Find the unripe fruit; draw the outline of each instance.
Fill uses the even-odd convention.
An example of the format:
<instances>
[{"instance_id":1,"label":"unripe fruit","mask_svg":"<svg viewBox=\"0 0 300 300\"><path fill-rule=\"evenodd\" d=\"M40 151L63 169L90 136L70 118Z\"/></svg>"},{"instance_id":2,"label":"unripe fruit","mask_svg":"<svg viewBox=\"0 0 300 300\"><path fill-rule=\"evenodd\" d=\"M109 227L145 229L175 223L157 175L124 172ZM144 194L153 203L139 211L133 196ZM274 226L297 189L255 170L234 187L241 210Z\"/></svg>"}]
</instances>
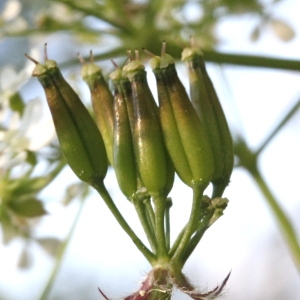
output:
<instances>
[{"instance_id":1,"label":"unripe fruit","mask_svg":"<svg viewBox=\"0 0 300 300\"><path fill-rule=\"evenodd\" d=\"M82 180L91 184L94 182L103 180L106 174L108 165L105 149L102 137L94 121L88 111L72 88L64 79L55 61L48 60L46 53L44 66L28 56L27 57L37 64L31 76L36 76L44 88L47 100L52 116L62 151L69 165L76 175Z\"/></svg>"}]
</instances>

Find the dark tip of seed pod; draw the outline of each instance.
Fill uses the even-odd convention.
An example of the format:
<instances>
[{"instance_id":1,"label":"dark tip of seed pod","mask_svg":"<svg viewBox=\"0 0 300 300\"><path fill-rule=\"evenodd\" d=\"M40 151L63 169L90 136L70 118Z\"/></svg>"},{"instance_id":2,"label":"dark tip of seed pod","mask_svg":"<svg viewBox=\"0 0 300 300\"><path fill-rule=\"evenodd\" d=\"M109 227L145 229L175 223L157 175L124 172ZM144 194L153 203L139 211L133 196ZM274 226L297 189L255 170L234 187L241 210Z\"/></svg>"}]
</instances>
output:
<instances>
[{"instance_id":1,"label":"dark tip of seed pod","mask_svg":"<svg viewBox=\"0 0 300 300\"><path fill-rule=\"evenodd\" d=\"M118 70L120 68L116 62L112 59L111 60L111 61L115 69Z\"/></svg>"},{"instance_id":2,"label":"dark tip of seed pod","mask_svg":"<svg viewBox=\"0 0 300 300\"><path fill-rule=\"evenodd\" d=\"M26 53L25 52L25 57L29 59L31 61L37 65L38 63L39 65L39 62L30 56Z\"/></svg>"},{"instance_id":3,"label":"dark tip of seed pod","mask_svg":"<svg viewBox=\"0 0 300 300\"><path fill-rule=\"evenodd\" d=\"M109 298L103 293L99 287L98 288L98 289L102 296L107 300L109 300Z\"/></svg>"},{"instance_id":4,"label":"dark tip of seed pod","mask_svg":"<svg viewBox=\"0 0 300 300\"><path fill-rule=\"evenodd\" d=\"M156 55L151 52L143 47L144 48L141 48L143 52L145 52L148 56L152 57L152 58L156 56Z\"/></svg>"},{"instance_id":5,"label":"dark tip of seed pod","mask_svg":"<svg viewBox=\"0 0 300 300\"><path fill-rule=\"evenodd\" d=\"M44 46L44 61L47 61L48 60L47 47L47 43L45 43Z\"/></svg>"}]
</instances>

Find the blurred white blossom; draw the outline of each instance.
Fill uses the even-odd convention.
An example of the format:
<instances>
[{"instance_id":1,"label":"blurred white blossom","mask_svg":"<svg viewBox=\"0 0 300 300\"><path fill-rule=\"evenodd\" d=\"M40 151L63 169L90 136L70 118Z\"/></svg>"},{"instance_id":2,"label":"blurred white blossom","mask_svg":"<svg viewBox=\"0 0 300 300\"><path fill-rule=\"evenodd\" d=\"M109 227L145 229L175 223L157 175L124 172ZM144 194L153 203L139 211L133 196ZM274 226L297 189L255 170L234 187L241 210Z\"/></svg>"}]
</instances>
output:
<instances>
[{"instance_id":1,"label":"blurred white blossom","mask_svg":"<svg viewBox=\"0 0 300 300\"><path fill-rule=\"evenodd\" d=\"M23 115L21 116L16 112L9 112L8 106L3 110L10 114L9 120L4 125L7 127L1 126L5 128L0 131L0 169L8 169L25 161L27 155L27 151L35 151L49 144L55 135L55 132L52 120L49 118L43 121L43 106L40 99L38 98L29 101L26 105ZM1 116L5 116L3 112Z\"/></svg>"},{"instance_id":2,"label":"blurred white blossom","mask_svg":"<svg viewBox=\"0 0 300 300\"><path fill-rule=\"evenodd\" d=\"M49 144L55 135L55 132L52 119L49 117L45 118L43 112L43 105L41 99L37 98L31 100L26 103L23 113L18 112L11 109L10 104L11 98L18 93L22 86L29 80L32 70L32 63L28 61L25 65L24 69L18 72L10 66L5 66L0 72L0 169L2 172L22 163L27 159L27 151L35 151ZM34 50L30 53L36 57L37 55Z\"/></svg>"},{"instance_id":3,"label":"blurred white blossom","mask_svg":"<svg viewBox=\"0 0 300 300\"><path fill-rule=\"evenodd\" d=\"M48 17L62 24L69 25L67 24L72 24L77 21L81 20L83 18L83 14L80 12L75 12L67 6L61 3L52 3L52 5L46 10L40 11L36 16L35 20L36 24L42 24L44 19Z\"/></svg>"},{"instance_id":4,"label":"blurred white blossom","mask_svg":"<svg viewBox=\"0 0 300 300\"><path fill-rule=\"evenodd\" d=\"M7 22L5 25L5 33L8 34L12 34L24 31L28 28L28 24L24 17L18 17L12 22Z\"/></svg>"},{"instance_id":5,"label":"blurred white blossom","mask_svg":"<svg viewBox=\"0 0 300 300\"><path fill-rule=\"evenodd\" d=\"M5 21L10 21L14 19L20 14L22 7L21 2L17 0L8 0L4 5L3 11L2 12L0 16L0 18L4 20Z\"/></svg>"},{"instance_id":6,"label":"blurred white blossom","mask_svg":"<svg viewBox=\"0 0 300 300\"><path fill-rule=\"evenodd\" d=\"M10 66L4 66L0 71L0 106L2 106L4 101L8 101L9 98L18 91L19 91L22 86L30 79L32 71L32 62L27 59L25 65L23 69L17 72L14 67ZM35 57L39 60L39 53L36 49L32 49L29 54L30 56Z\"/></svg>"},{"instance_id":7,"label":"blurred white blossom","mask_svg":"<svg viewBox=\"0 0 300 300\"><path fill-rule=\"evenodd\" d=\"M65 24L71 24L75 21L76 21L80 20L83 16L82 13L79 12L75 13L74 10L71 9L67 6L63 4L59 3L54 3L51 7L49 12L52 17L56 20ZM64 17L62 18L61 16L63 15Z\"/></svg>"},{"instance_id":8,"label":"blurred white blossom","mask_svg":"<svg viewBox=\"0 0 300 300\"><path fill-rule=\"evenodd\" d=\"M11 34L23 31L27 29L28 27L28 23L25 19L25 18L21 16L22 6L21 2L17 0L9 0L4 4L4 8L0 14L0 25L1 30L5 35L7 34Z\"/></svg>"},{"instance_id":9,"label":"blurred white blossom","mask_svg":"<svg viewBox=\"0 0 300 300\"><path fill-rule=\"evenodd\" d=\"M278 19L272 19L270 22L271 27L277 36L283 41L287 42L292 40L295 36L295 32L294 30L286 21Z\"/></svg>"}]
</instances>

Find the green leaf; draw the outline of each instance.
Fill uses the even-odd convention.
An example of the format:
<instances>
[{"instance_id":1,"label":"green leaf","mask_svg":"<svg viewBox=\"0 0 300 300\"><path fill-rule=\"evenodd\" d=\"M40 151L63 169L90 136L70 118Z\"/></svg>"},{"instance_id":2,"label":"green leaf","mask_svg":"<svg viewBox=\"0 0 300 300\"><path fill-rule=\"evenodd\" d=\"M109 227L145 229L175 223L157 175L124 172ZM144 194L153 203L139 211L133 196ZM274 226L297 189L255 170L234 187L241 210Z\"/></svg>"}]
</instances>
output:
<instances>
[{"instance_id":1,"label":"green leaf","mask_svg":"<svg viewBox=\"0 0 300 300\"><path fill-rule=\"evenodd\" d=\"M22 115L25 107L25 105L19 93L14 93L11 97L10 95L9 102L10 108L14 111L20 113L18 114Z\"/></svg>"},{"instance_id":2,"label":"green leaf","mask_svg":"<svg viewBox=\"0 0 300 300\"><path fill-rule=\"evenodd\" d=\"M9 208L15 212L17 214L25 217L32 218L41 216L47 214L47 212L44 208L42 202L34 198L16 198L8 203Z\"/></svg>"},{"instance_id":3,"label":"green leaf","mask_svg":"<svg viewBox=\"0 0 300 300\"><path fill-rule=\"evenodd\" d=\"M13 179L8 182L7 187L7 191L11 191L8 198L14 198L14 199L22 197L29 197L29 195L33 195L41 191L48 183L48 178L46 177L40 177L30 178L26 176L24 176L18 180Z\"/></svg>"},{"instance_id":4,"label":"green leaf","mask_svg":"<svg viewBox=\"0 0 300 300\"><path fill-rule=\"evenodd\" d=\"M26 160L30 165L35 166L37 164L37 160L36 153L32 151L27 150L29 151L27 151L27 156Z\"/></svg>"},{"instance_id":5,"label":"green leaf","mask_svg":"<svg viewBox=\"0 0 300 300\"><path fill-rule=\"evenodd\" d=\"M82 200L88 195L90 190L88 185L86 183L82 182L78 183L77 183L69 185L66 189L64 197L62 203L63 201L63 205L67 206L69 204L75 199L78 197Z\"/></svg>"},{"instance_id":6,"label":"green leaf","mask_svg":"<svg viewBox=\"0 0 300 300\"><path fill-rule=\"evenodd\" d=\"M255 27L251 33L250 38L252 42L254 42L258 41L258 40L260 37L261 33L261 29L260 25L259 25Z\"/></svg>"},{"instance_id":7,"label":"green leaf","mask_svg":"<svg viewBox=\"0 0 300 300\"><path fill-rule=\"evenodd\" d=\"M23 269L27 269L31 267L33 262L32 259L32 257L29 252L27 247L25 246L22 251L20 256L18 260L18 268Z\"/></svg>"},{"instance_id":8,"label":"green leaf","mask_svg":"<svg viewBox=\"0 0 300 300\"><path fill-rule=\"evenodd\" d=\"M61 241L57 238L51 237L47 237L49 238L39 238L36 240L45 251L52 256L55 256L61 244Z\"/></svg>"},{"instance_id":9,"label":"green leaf","mask_svg":"<svg viewBox=\"0 0 300 300\"><path fill-rule=\"evenodd\" d=\"M16 228L12 223L10 219L5 212L1 217L1 224L0 229L2 229L2 242L5 246L6 245L14 238L19 236L18 230Z\"/></svg>"}]
</instances>

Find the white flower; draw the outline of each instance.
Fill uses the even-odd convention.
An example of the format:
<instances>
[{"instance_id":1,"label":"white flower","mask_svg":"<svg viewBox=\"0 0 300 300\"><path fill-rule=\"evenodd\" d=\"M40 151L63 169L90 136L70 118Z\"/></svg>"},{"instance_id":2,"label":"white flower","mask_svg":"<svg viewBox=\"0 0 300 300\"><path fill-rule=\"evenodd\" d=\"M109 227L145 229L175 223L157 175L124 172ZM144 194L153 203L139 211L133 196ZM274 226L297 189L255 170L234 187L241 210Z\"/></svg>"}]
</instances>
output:
<instances>
[{"instance_id":1,"label":"white flower","mask_svg":"<svg viewBox=\"0 0 300 300\"><path fill-rule=\"evenodd\" d=\"M43 107L40 99L36 98L28 102L21 118L18 113L8 111L9 119L6 123L2 131L0 131L0 170L7 170L24 162L27 156L27 150L36 151L50 143L55 135L55 131L53 123L50 118L43 120ZM7 106L5 110L10 110Z\"/></svg>"},{"instance_id":2,"label":"white flower","mask_svg":"<svg viewBox=\"0 0 300 300\"><path fill-rule=\"evenodd\" d=\"M10 0L5 3L4 6L3 10L0 16L4 21L9 21L16 18L20 13L22 8L20 1L14 0Z\"/></svg>"},{"instance_id":3,"label":"white flower","mask_svg":"<svg viewBox=\"0 0 300 300\"><path fill-rule=\"evenodd\" d=\"M20 1L16 0L10 0L5 2L2 12L0 14L0 24L1 32L5 34L10 34L26 30L28 28L28 24L24 17L21 16L22 5Z\"/></svg>"},{"instance_id":4,"label":"white flower","mask_svg":"<svg viewBox=\"0 0 300 300\"><path fill-rule=\"evenodd\" d=\"M0 94L1 100L4 98L8 98L21 88L27 81L29 79L28 72L26 69L21 70L20 72L16 72L11 66L4 66L0 73Z\"/></svg>"},{"instance_id":5,"label":"white flower","mask_svg":"<svg viewBox=\"0 0 300 300\"><path fill-rule=\"evenodd\" d=\"M20 124L20 132L29 142L27 149L33 151L35 151L45 146L51 142L55 135L55 130L53 122L51 118L45 119L43 121L43 106L41 101L38 97L36 99L29 101L26 107L22 118Z\"/></svg>"},{"instance_id":6,"label":"white flower","mask_svg":"<svg viewBox=\"0 0 300 300\"><path fill-rule=\"evenodd\" d=\"M13 95L28 81L31 76L32 68L32 62L27 59L25 65L22 70L18 72L11 66L4 66L0 71L0 107L4 105L4 106L8 105L4 103L6 103L12 95ZM35 57L39 57L38 51L35 49L30 50L30 56Z\"/></svg>"}]
</instances>

